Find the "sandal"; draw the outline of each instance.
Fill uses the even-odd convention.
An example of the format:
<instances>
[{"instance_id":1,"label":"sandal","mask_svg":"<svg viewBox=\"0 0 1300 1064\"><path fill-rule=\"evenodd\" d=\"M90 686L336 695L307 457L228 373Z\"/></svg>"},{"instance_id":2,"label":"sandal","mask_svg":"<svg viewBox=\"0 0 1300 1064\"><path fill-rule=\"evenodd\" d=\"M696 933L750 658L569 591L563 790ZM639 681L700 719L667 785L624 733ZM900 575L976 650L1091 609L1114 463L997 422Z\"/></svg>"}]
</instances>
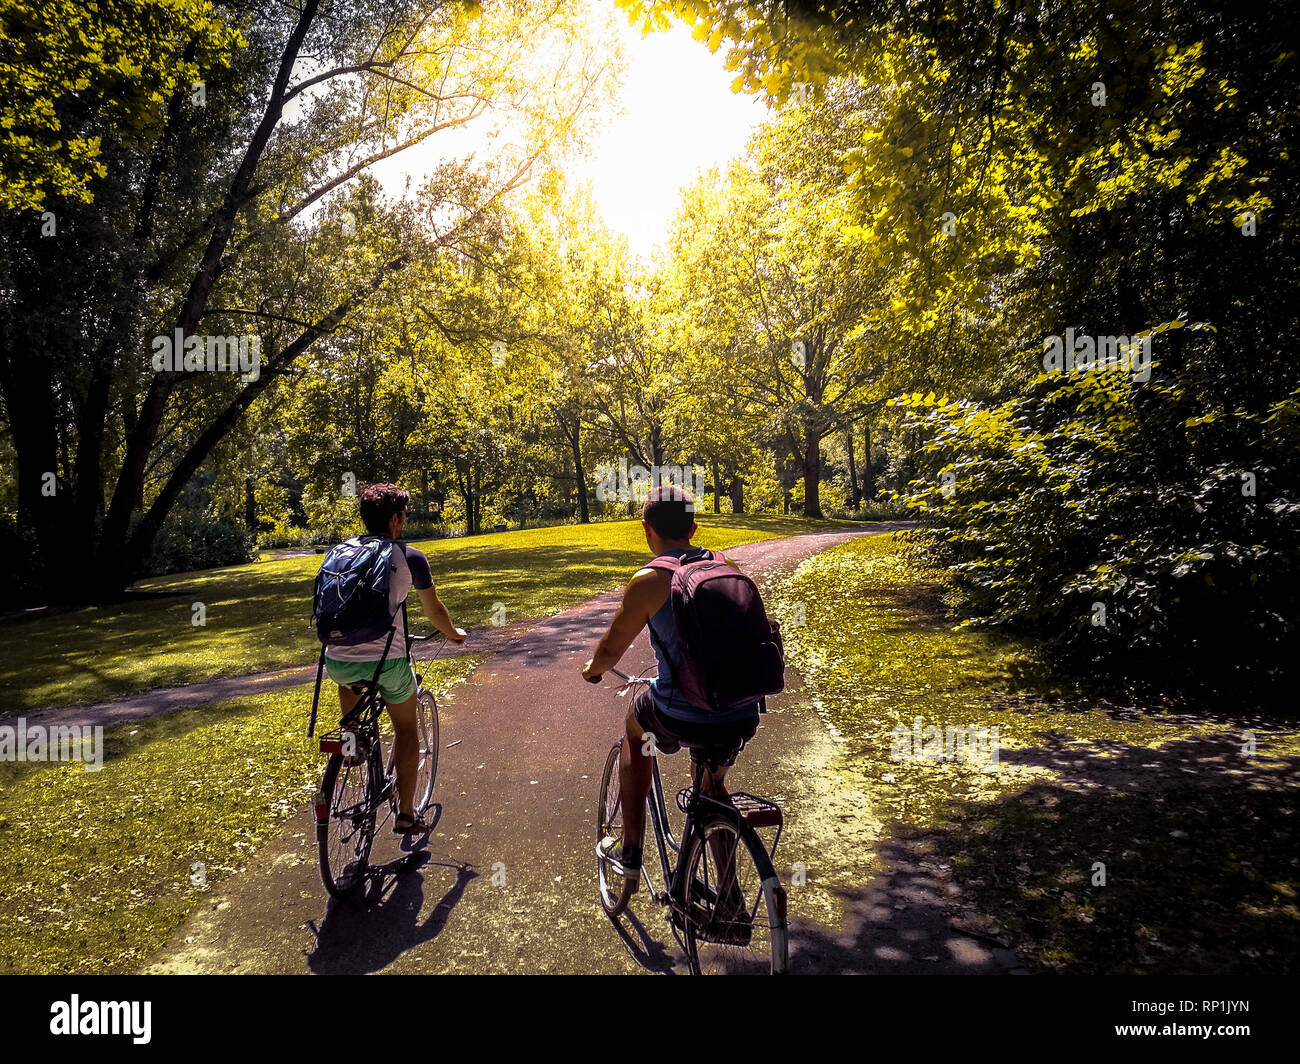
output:
<instances>
[{"instance_id":1,"label":"sandal","mask_svg":"<svg viewBox=\"0 0 1300 1064\"><path fill-rule=\"evenodd\" d=\"M398 814L394 823L393 833L400 835L427 834L432 830L432 826L426 822L421 817L405 814ZM408 826L402 827L402 822L407 822Z\"/></svg>"}]
</instances>

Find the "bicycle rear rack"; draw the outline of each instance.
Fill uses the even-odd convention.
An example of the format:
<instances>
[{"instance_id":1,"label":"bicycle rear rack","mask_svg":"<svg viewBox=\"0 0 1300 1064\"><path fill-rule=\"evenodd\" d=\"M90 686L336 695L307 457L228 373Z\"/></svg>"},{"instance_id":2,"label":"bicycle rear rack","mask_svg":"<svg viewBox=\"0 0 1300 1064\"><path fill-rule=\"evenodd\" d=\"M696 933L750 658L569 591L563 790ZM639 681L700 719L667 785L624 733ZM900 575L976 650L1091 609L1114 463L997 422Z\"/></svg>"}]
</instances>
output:
<instances>
[{"instance_id":1,"label":"bicycle rear rack","mask_svg":"<svg viewBox=\"0 0 1300 1064\"><path fill-rule=\"evenodd\" d=\"M766 799L744 792L729 792L728 799L731 805L744 819L749 826L754 829L775 828L776 832L769 849L769 855L773 860L783 827L783 814L780 806ZM687 812L694 793L694 787L684 787L676 794L676 802L683 814ZM700 798L709 797L700 794Z\"/></svg>"},{"instance_id":2,"label":"bicycle rear rack","mask_svg":"<svg viewBox=\"0 0 1300 1064\"><path fill-rule=\"evenodd\" d=\"M743 792L728 792L729 802L745 819L750 826L755 828L774 827L780 828L783 824L783 816L781 808L771 801ZM679 809L685 814L694 791L694 787L684 787L677 793L676 800Z\"/></svg>"},{"instance_id":3,"label":"bicycle rear rack","mask_svg":"<svg viewBox=\"0 0 1300 1064\"><path fill-rule=\"evenodd\" d=\"M348 764L354 766L363 762L368 758L372 740L364 726L341 727L319 737L319 748L322 753L344 755L348 757Z\"/></svg>"},{"instance_id":4,"label":"bicycle rear rack","mask_svg":"<svg viewBox=\"0 0 1300 1064\"><path fill-rule=\"evenodd\" d=\"M335 730L320 737L319 742L319 747L321 752L333 754L341 754L343 751L343 736L341 730Z\"/></svg>"}]
</instances>

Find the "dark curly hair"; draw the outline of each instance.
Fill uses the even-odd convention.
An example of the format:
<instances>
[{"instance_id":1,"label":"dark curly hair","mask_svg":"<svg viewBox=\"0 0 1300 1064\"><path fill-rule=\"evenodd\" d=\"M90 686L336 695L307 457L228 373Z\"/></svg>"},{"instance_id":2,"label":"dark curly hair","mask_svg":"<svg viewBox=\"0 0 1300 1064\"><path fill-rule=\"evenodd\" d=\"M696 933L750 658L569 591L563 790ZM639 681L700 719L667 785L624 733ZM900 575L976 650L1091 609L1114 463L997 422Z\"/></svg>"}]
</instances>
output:
<instances>
[{"instance_id":1,"label":"dark curly hair","mask_svg":"<svg viewBox=\"0 0 1300 1064\"><path fill-rule=\"evenodd\" d=\"M390 483L378 483L364 486L360 494L359 501L360 515L368 533L372 535L387 536L389 531L389 520L393 515L406 511L410 501L410 493Z\"/></svg>"}]
</instances>

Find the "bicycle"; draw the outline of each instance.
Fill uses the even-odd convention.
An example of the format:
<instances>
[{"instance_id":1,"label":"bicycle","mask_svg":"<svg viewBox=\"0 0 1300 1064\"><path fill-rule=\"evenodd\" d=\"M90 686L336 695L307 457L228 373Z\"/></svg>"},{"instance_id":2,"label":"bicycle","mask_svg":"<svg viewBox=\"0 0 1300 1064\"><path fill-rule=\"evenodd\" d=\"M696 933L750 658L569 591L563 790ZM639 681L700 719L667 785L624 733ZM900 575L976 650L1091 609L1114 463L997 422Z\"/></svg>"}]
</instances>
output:
<instances>
[{"instance_id":1,"label":"bicycle","mask_svg":"<svg viewBox=\"0 0 1300 1064\"><path fill-rule=\"evenodd\" d=\"M730 792L719 799L701 789L704 770L715 772L718 762L697 760L692 749L693 784L677 793L676 805L686 815L680 841L674 838L668 818L656 749L651 742L652 786L646 800L660 864L662 889L658 889L645 861L641 873L653 901L668 908L669 923L693 974L720 972L767 972L785 975L788 963L787 895L775 872L773 860L784 822L779 805L743 792ZM624 736L609 751L601 781L597 818L598 883L602 907L613 918L625 911L638 879L629 880L599 851L603 839L622 836L619 764ZM624 682L620 696L635 684L648 684L654 677L631 677L611 668ZM770 850L758 834L759 828L776 828ZM675 866L669 851L678 855Z\"/></svg>"},{"instance_id":2,"label":"bicycle","mask_svg":"<svg viewBox=\"0 0 1300 1064\"><path fill-rule=\"evenodd\" d=\"M338 900L352 895L366 880L371 849L377 834L399 811L392 746L385 763L379 723L386 705L377 684L379 667L374 679L350 685L362 697L336 730L320 737L320 751L331 754L315 801L316 833L320 873L327 892ZM414 806L415 817L420 818L432 803L440 746L437 704L433 693L423 687L423 676L417 671L417 725L420 747ZM408 656L413 643L429 641L433 636L407 635ZM382 822L378 820L379 810L387 805ZM437 659L445 642L430 661Z\"/></svg>"}]
</instances>

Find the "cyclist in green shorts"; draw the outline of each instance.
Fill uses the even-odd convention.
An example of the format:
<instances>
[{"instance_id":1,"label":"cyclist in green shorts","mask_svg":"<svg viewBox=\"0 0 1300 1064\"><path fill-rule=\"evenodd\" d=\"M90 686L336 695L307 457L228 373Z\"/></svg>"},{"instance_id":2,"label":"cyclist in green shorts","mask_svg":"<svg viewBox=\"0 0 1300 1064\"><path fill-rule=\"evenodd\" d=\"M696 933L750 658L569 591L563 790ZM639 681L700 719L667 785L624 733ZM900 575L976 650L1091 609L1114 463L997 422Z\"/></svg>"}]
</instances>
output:
<instances>
[{"instance_id":1,"label":"cyclist in green shorts","mask_svg":"<svg viewBox=\"0 0 1300 1064\"><path fill-rule=\"evenodd\" d=\"M426 555L405 543L393 542L389 606L397 631L393 634L389 658L380 674L379 687L395 731L394 752L399 808L394 830L401 835L428 832L429 825L415 817L413 806L419 755L415 676L409 657L403 652L407 646L403 606L410 589L416 589L426 618L451 641L463 644L467 633L453 625L447 610L437 596ZM325 666L330 679L338 685L342 714L345 719L361 698L349 685L373 679L376 663L384 657L386 637L354 646L326 645ZM409 493L388 482L365 486L360 495L360 515L369 534L398 541L406 522Z\"/></svg>"}]
</instances>

